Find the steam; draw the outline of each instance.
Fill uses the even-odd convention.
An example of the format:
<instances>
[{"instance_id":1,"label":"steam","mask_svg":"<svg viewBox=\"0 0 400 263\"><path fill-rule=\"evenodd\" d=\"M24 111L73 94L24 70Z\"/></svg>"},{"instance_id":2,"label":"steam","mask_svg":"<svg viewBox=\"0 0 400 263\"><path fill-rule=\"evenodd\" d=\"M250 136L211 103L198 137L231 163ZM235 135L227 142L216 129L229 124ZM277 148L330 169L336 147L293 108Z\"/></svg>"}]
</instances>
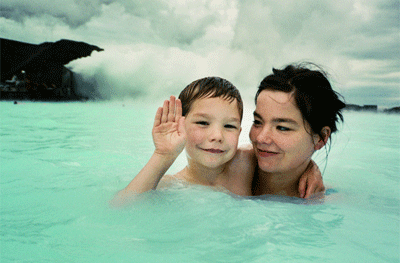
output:
<instances>
[{"instance_id":1,"label":"steam","mask_svg":"<svg viewBox=\"0 0 400 263\"><path fill-rule=\"evenodd\" d=\"M70 64L73 71L97 80L102 98L120 98L134 96L165 97L172 94L178 95L181 90L193 80L207 76L219 76L228 79L239 88L245 89L252 87L254 92L259 80L259 60L239 50L234 51L221 47L204 55L200 55L192 51L187 51L172 47L166 48L158 46L140 44L105 48L106 52L93 53L91 59L83 59Z\"/></svg>"}]
</instances>

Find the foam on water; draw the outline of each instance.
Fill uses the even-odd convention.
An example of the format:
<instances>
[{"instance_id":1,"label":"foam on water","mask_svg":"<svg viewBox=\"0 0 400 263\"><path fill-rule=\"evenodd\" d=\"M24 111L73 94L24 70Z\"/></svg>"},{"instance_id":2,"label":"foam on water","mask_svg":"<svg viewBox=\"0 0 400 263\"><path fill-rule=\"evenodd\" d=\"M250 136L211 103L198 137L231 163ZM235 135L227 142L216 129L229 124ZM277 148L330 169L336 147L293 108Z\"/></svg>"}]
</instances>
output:
<instances>
[{"instance_id":1,"label":"foam on water","mask_svg":"<svg viewBox=\"0 0 400 263\"><path fill-rule=\"evenodd\" d=\"M335 136L324 174L324 183L333 189L323 202L277 197L243 198L199 186L177 185L169 189L145 193L130 206L122 209L109 208L108 202L116 191L124 187L142 167L153 151L151 132L154 113L159 102L133 101L129 102L75 103L26 103L14 105L10 102L0 102L1 139L0 196L0 249L2 262L319 262L399 262L400 172L400 117L396 115L345 112L345 122L339 134ZM251 104L244 119L241 143L247 143L252 111ZM185 165L185 157L183 153L169 172L176 172ZM315 157L322 170L325 164L325 156L323 152Z\"/></svg>"}]
</instances>

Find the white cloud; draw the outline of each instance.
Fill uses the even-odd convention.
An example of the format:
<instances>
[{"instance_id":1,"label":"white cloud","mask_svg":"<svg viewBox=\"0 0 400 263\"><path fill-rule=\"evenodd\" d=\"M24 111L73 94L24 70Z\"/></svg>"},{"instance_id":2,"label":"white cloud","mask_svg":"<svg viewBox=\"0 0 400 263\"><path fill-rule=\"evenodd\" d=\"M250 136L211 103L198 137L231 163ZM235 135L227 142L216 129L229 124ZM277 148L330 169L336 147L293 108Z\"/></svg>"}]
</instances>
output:
<instances>
[{"instance_id":1,"label":"white cloud","mask_svg":"<svg viewBox=\"0 0 400 263\"><path fill-rule=\"evenodd\" d=\"M41 0L37 1L3 0L0 4L0 28L3 37L33 43L58 40L64 38L87 42L102 47L105 51L71 63L75 70L101 78L102 86L110 85L116 93L123 96L139 92L147 94L160 94L160 88L167 93L176 93L194 79L208 75L217 75L229 79L243 91L251 93L265 75L270 73L272 67L280 67L292 62L308 60L321 64L334 76L335 84L341 90L357 90L363 85L373 84L375 88L381 86L387 90L394 90L400 80L399 48L398 0L382 0L362 1L358 0L320 1L309 0L301 1L288 0L278 1L250 0L246 1L232 0L173 1L155 0L142 1L122 0L59 1Z\"/></svg>"}]
</instances>

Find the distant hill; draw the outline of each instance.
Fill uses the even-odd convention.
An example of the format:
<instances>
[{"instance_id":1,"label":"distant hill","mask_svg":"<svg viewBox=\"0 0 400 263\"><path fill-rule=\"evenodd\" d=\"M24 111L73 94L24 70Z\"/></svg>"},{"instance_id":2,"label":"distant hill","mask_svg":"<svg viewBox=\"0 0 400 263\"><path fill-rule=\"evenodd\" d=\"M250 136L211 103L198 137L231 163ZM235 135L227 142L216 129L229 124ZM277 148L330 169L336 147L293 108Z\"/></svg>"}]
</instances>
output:
<instances>
[{"instance_id":1,"label":"distant hill","mask_svg":"<svg viewBox=\"0 0 400 263\"><path fill-rule=\"evenodd\" d=\"M55 42L45 42L38 45L0 38L0 100L40 100L53 101L80 100L89 98L86 94L82 95L76 88L76 77L74 73L64 66L70 62L76 59L90 56L93 51L104 51L100 48L86 43L63 39Z\"/></svg>"},{"instance_id":2,"label":"distant hill","mask_svg":"<svg viewBox=\"0 0 400 263\"><path fill-rule=\"evenodd\" d=\"M350 104L346 104L345 110L354 111L363 111L374 112L378 112L378 105L364 105ZM400 113L400 107L395 107L391 108L382 110L384 111L379 111L379 112L392 113Z\"/></svg>"},{"instance_id":3,"label":"distant hill","mask_svg":"<svg viewBox=\"0 0 400 263\"><path fill-rule=\"evenodd\" d=\"M384 112L387 113L398 113L399 115L400 111L400 107L392 107L394 108L385 109Z\"/></svg>"}]
</instances>

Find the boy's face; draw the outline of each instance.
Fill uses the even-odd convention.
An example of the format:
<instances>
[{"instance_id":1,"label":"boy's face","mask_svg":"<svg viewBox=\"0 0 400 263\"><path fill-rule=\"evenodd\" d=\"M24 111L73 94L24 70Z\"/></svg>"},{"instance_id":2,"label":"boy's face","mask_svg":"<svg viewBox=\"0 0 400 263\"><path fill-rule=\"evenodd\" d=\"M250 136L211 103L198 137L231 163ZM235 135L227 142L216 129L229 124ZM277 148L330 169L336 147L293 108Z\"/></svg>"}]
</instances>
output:
<instances>
[{"instance_id":1,"label":"boy's face","mask_svg":"<svg viewBox=\"0 0 400 263\"><path fill-rule=\"evenodd\" d=\"M186 146L186 151L189 159L202 165L211 168L216 168L226 163L232 159L237 151L239 136L241 131L240 118L237 101L229 102L221 98L211 98L207 97L198 99L193 103L190 112L186 115L185 126L187 139Z\"/></svg>"}]
</instances>

